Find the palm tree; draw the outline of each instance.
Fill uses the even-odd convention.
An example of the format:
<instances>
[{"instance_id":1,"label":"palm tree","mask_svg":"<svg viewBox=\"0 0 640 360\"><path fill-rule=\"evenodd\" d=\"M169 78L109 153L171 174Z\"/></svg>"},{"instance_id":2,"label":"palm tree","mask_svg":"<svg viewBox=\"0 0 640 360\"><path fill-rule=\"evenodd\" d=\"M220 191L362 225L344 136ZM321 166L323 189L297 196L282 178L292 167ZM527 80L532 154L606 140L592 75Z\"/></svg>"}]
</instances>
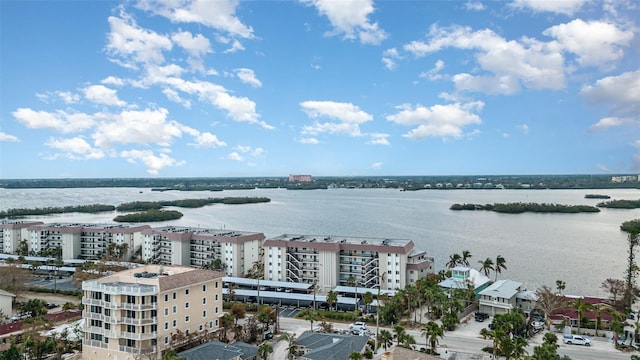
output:
<instances>
[{"instance_id":1,"label":"palm tree","mask_svg":"<svg viewBox=\"0 0 640 360\"><path fill-rule=\"evenodd\" d=\"M378 336L378 342L386 351L388 347L392 346L392 339L393 337L391 333L387 330L383 329L384 330L380 330L380 332Z\"/></svg>"},{"instance_id":2,"label":"palm tree","mask_svg":"<svg viewBox=\"0 0 640 360\"><path fill-rule=\"evenodd\" d=\"M511 359L520 359L527 355L526 347L528 346L528 342L525 338L521 336L518 336L513 339L511 357L508 358Z\"/></svg>"},{"instance_id":3,"label":"palm tree","mask_svg":"<svg viewBox=\"0 0 640 360\"><path fill-rule=\"evenodd\" d=\"M501 255L498 255L494 266L495 277L495 281L497 281L497 275L503 271L501 270L505 270L507 269L506 262L505 258Z\"/></svg>"},{"instance_id":4,"label":"palm tree","mask_svg":"<svg viewBox=\"0 0 640 360\"><path fill-rule=\"evenodd\" d=\"M566 288L566 285L564 281L560 280L556 280L556 289L558 290L558 294L561 295L562 295L563 290Z\"/></svg>"},{"instance_id":5,"label":"palm tree","mask_svg":"<svg viewBox=\"0 0 640 360\"><path fill-rule=\"evenodd\" d=\"M446 265L449 269L456 267L462 261L462 257L459 254L455 253L451 255L450 256L449 260Z\"/></svg>"},{"instance_id":6,"label":"palm tree","mask_svg":"<svg viewBox=\"0 0 640 360\"><path fill-rule=\"evenodd\" d=\"M491 271L494 269L493 265L493 261L491 258L487 258L483 261L479 261L480 265L481 263L481 267L479 270L484 273L484 275L488 277Z\"/></svg>"},{"instance_id":7,"label":"palm tree","mask_svg":"<svg viewBox=\"0 0 640 360\"><path fill-rule=\"evenodd\" d=\"M470 265L469 260L472 256L471 252L469 250L465 250L462 252L462 256L461 263L468 267Z\"/></svg>"},{"instance_id":8,"label":"palm tree","mask_svg":"<svg viewBox=\"0 0 640 360\"><path fill-rule=\"evenodd\" d=\"M329 309L330 309L336 304L338 299L338 295L335 291L331 290L327 293L326 301L329 305Z\"/></svg>"},{"instance_id":9,"label":"palm tree","mask_svg":"<svg viewBox=\"0 0 640 360\"><path fill-rule=\"evenodd\" d=\"M571 302L571 306L572 306L576 309L578 317L578 331L580 330L581 326L581 320L584 316L584 313L592 307L590 303L584 301L580 298L577 299Z\"/></svg>"},{"instance_id":10,"label":"palm tree","mask_svg":"<svg viewBox=\"0 0 640 360\"><path fill-rule=\"evenodd\" d=\"M297 350L297 348L296 337L294 333L291 334L285 333L278 338L281 340L283 340L287 342L288 346L287 348L288 352L288 358L289 360L293 360L295 354Z\"/></svg>"},{"instance_id":11,"label":"palm tree","mask_svg":"<svg viewBox=\"0 0 640 360\"><path fill-rule=\"evenodd\" d=\"M368 313L369 311L369 306L373 301L373 294L370 292L368 291L364 294L363 295L362 299L364 306L365 304L365 313Z\"/></svg>"},{"instance_id":12,"label":"palm tree","mask_svg":"<svg viewBox=\"0 0 640 360\"><path fill-rule=\"evenodd\" d=\"M443 338L444 336L444 329L438 324L433 321L429 321L428 323L424 324L421 329L421 334L425 337L426 343L430 344L431 354L435 354L435 349L438 342L438 337Z\"/></svg>"},{"instance_id":13,"label":"palm tree","mask_svg":"<svg viewBox=\"0 0 640 360\"><path fill-rule=\"evenodd\" d=\"M274 349L273 348L269 343L265 342L264 342L258 346L258 356L263 360L267 360L269 354L273 353Z\"/></svg>"},{"instance_id":14,"label":"palm tree","mask_svg":"<svg viewBox=\"0 0 640 360\"><path fill-rule=\"evenodd\" d=\"M303 319L310 322L311 330L312 332L313 330L313 324L318 318L319 317L318 312L317 312L313 310L308 310L304 312L302 316Z\"/></svg>"},{"instance_id":15,"label":"palm tree","mask_svg":"<svg viewBox=\"0 0 640 360\"><path fill-rule=\"evenodd\" d=\"M396 339L397 345L401 345L399 344L404 341L404 337L407 335L406 331L404 327L400 325L395 325L393 329L395 334L394 336Z\"/></svg>"}]
</instances>

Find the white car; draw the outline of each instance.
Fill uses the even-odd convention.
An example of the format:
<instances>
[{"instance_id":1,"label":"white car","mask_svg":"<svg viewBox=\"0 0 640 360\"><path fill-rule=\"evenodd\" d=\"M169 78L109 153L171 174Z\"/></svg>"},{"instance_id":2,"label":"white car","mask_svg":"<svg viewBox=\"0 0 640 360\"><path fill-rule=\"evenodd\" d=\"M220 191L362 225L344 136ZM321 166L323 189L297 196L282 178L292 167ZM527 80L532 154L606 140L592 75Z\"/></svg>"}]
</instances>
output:
<instances>
[{"instance_id":1,"label":"white car","mask_svg":"<svg viewBox=\"0 0 640 360\"><path fill-rule=\"evenodd\" d=\"M366 332L366 323L362 322L355 322L349 325L349 330L365 330Z\"/></svg>"},{"instance_id":2,"label":"white car","mask_svg":"<svg viewBox=\"0 0 640 360\"><path fill-rule=\"evenodd\" d=\"M578 335L564 335L563 340L564 344L570 344L581 345L590 346L591 344L591 339L588 338L584 336Z\"/></svg>"}]
</instances>

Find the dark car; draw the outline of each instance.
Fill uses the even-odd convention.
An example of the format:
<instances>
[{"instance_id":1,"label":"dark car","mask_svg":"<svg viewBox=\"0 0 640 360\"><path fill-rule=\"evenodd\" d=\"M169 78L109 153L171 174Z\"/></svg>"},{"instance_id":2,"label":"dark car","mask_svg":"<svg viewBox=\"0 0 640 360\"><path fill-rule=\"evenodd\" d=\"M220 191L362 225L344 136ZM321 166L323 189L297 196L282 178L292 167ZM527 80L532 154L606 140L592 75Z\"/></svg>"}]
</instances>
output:
<instances>
[{"instance_id":1,"label":"dark car","mask_svg":"<svg viewBox=\"0 0 640 360\"><path fill-rule=\"evenodd\" d=\"M46 306L47 309L52 309L57 307L59 305L57 305L53 303L47 303Z\"/></svg>"},{"instance_id":2,"label":"dark car","mask_svg":"<svg viewBox=\"0 0 640 360\"><path fill-rule=\"evenodd\" d=\"M475 315L475 320L479 322L482 322L490 317L489 314L480 312L477 312Z\"/></svg>"}]
</instances>

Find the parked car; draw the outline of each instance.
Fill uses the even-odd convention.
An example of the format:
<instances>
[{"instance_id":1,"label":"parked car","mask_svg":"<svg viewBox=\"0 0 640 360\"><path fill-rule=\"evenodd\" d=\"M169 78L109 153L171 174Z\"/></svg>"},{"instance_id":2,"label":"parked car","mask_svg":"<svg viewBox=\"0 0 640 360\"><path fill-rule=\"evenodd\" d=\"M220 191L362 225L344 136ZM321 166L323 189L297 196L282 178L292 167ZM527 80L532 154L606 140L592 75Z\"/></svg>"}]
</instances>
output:
<instances>
[{"instance_id":1,"label":"parked car","mask_svg":"<svg viewBox=\"0 0 640 360\"><path fill-rule=\"evenodd\" d=\"M482 322L490 317L489 314L480 312L477 312L475 315L475 320L479 322Z\"/></svg>"},{"instance_id":2,"label":"parked car","mask_svg":"<svg viewBox=\"0 0 640 360\"><path fill-rule=\"evenodd\" d=\"M570 344L581 345L590 346L591 344L591 339L581 335L575 335L565 334L563 337L563 342L566 344Z\"/></svg>"}]
</instances>

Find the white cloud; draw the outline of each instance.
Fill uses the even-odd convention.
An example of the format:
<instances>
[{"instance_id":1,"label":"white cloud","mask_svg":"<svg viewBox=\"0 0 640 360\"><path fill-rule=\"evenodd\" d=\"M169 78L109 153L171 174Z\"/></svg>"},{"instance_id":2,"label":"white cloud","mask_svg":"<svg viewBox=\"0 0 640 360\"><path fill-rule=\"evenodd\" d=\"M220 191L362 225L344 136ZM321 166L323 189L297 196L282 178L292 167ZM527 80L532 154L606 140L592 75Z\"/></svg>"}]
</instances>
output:
<instances>
[{"instance_id":1,"label":"white cloud","mask_svg":"<svg viewBox=\"0 0 640 360\"><path fill-rule=\"evenodd\" d=\"M389 134L377 133L372 133L367 135L371 136L370 137L370 139L367 143L369 144L378 145L390 145L389 140L388 142Z\"/></svg>"},{"instance_id":2,"label":"white cloud","mask_svg":"<svg viewBox=\"0 0 640 360\"><path fill-rule=\"evenodd\" d=\"M257 79L253 70L252 69L244 68L239 68L234 70L237 76L242 82L250 85L255 88L263 86L262 85L262 83Z\"/></svg>"},{"instance_id":3,"label":"white cloud","mask_svg":"<svg viewBox=\"0 0 640 360\"><path fill-rule=\"evenodd\" d=\"M314 145L319 144L319 140L315 138L310 137L307 137L299 139L299 142L305 144L309 144Z\"/></svg>"},{"instance_id":4,"label":"white cloud","mask_svg":"<svg viewBox=\"0 0 640 360\"><path fill-rule=\"evenodd\" d=\"M225 50L224 49L224 53L234 53L245 50L245 48L241 42L237 40L234 40L231 45L230 47Z\"/></svg>"},{"instance_id":5,"label":"white cloud","mask_svg":"<svg viewBox=\"0 0 640 360\"><path fill-rule=\"evenodd\" d=\"M206 0L142 0L136 5L141 9L163 16L176 23L195 23L207 26L217 30L226 32L233 36L238 36L244 38L253 38L253 29L249 26L244 25L237 17L235 13L236 9L240 2L236 0L218 0L214 1Z\"/></svg>"},{"instance_id":6,"label":"white cloud","mask_svg":"<svg viewBox=\"0 0 640 360\"><path fill-rule=\"evenodd\" d=\"M80 113L68 113L64 111L49 112L45 111L35 111L29 108L17 108L12 114L17 120L28 128L37 129L42 129L51 128L63 133L68 133L85 130L90 128L94 125L94 121L91 115Z\"/></svg>"},{"instance_id":7,"label":"white cloud","mask_svg":"<svg viewBox=\"0 0 640 360\"><path fill-rule=\"evenodd\" d=\"M215 148L220 147L224 147L227 145L224 141L220 141L217 136L208 132L204 132L195 136L196 143L194 145L198 147Z\"/></svg>"},{"instance_id":8,"label":"white cloud","mask_svg":"<svg viewBox=\"0 0 640 360\"><path fill-rule=\"evenodd\" d=\"M465 9L471 11L481 11L485 9L485 6L479 1L467 1L464 5Z\"/></svg>"},{"instance_id":9,"label":"white cloud","mask_svg":"<svg viewBox=\"0 0 640 360\"><path fill-rule=\"evenodd\" d=\"M206 37L201 34L198 34L194 36L188 31L181 31L171 35L171 39L177 44L184 49L191 55L196 57L200 57L206 53L211 52L210 41Z\"/></svg>"},{"instance_id":10,"label":"white cloud","mask_svg":"<svg viewBox=\"0 0 640 360\"><path fill-rule=\"evenodd\" d=\"M368 18L375 10L373 6L373 0L355 0L345 1L323 0L309 0L303 2L315 6L320 14L326 16L334 28L333 31L327 33L328 37L339 34L344 34L344 38L351 40L358 38L362 44L371 44L375 45L379 44L388 37L387 33L382 29L379 28L378 23L371 23Z\"/></svg>"},{"instance_id":11,"label":"white cloud","mask_svg":"<svg viewBox=\"0 0 640 360\"><path fill-rule=\"evenodd\" d=\"M516 125L516 128L519 129L522 133L527 134L529 133L529 126L526 124L519 124L521 125Z\"/></svg>"},{"instance_id":12,"label":"white cloud","mask_svg":"<svg viewBox=\"0 0 640 360\"><path fill-rule=\"evenodd\" d=\"M442 69L444 69L445 63L441 60L437 60L433 68L426 72L423 72L419 74L420 79L421 78L426 78L433 81L441 79L443 76L439 74Z\"/></svg>"},{"instance_id":13,"label":"white cloud","mask_svg":"<svg viewBox=\"0 0 640 360\"><path fill-rule=\"evenodd\" d=\"M170 88L164 88L162 92L169 100L179 104L181 104L186 108L191 108L191 102L188 100L181 98L177 91L174 90Z\"/></svg>"},{"instance_id":14,"label":"white cloud","mask_svg":"<svg viewBox=\"0 0 640 360\"><path fill-rule=\"evenodd\" d=\"M0 142L18 142L19 140L16 136L8 134L4 132L0 131Z\"/></svg>"},{"instance_id":15,"label":"white cloud","mask_svg":"<svg viewBox=\"0 0 640 360\"><path fill-rule=\"evenodd\" d=\"M584 5L593 0L518 0L514 0L510 5L513 7L520 9L529 9L535 12L549 12L567 15L571 15L578 11Z\"/></svg>"},{"instance_id":16,"label":"white cloud","mask_svg":"<svg viewBox=\"0 0 640 360\"><path fill-rule=\"evenodd\" d=\"M629 118L607 117L601 119L590 127L589 130L593 132L606 130L613 127L617 127L626 125L630 125L634 123L633 119Z\"/></svg>"},{"instance_id":17,"label":"white cloud","mask_svg":"<svg viewBox=\"0 0 640 360\"><path fill-rule=\"evenodd\" d=\"M163 51L172 49L172 42L167 36L161 35L153 31L138 27L134 20L129 17L125 14L120 14L126 18L121 18L112 16L107 19L110 25L110 32L108 35L108 43L106 47L108 53L113 56L119 56L123 58L116 61L121 65L131 68L136 68L136 63L162 63L164 60Z\"/></svg>"},{"instance_id":18,"label":"white cloud","mask_svg":"<svg viewBox=\"0 0 640 360\"><path fill-rule=\"evenodd\" d=\"M123 86L125 83L126 82L122 79L117 77L112 76L108 76L108 77L101 80L101 83L107 85L119 86Z\"/></svg>"},{"instance_id":19,"label":"white cloud","mask_svg":"<svg viewBox=\"0 0 640 360\"><path fill-rule=\"evenodd\" d=\"M226 157L229 159L236 161L243 161L244 159L240 154L236 152L232 152Z\"/></svg>"},{"instance_id":20,"label":"white cloud","mask_svg":"<svg viewBox=\"0 0 640 360\"><path fill-rule=\"evenodd\" d=\"M477 75L462 73L454 76L454 81L458 90L475 91L490 93L512 94L520 90L520 84L532 89L560 89L565 86L564 59L558 45L554 43L544 43L531 38L522 37L519 41L512 40L508 41L489 29L474 31L468 27L454 26L450 28L440 28L432 25L429 35L429 42L413 41L404 45L403 49L417 57L422 57L449 47L476 51L475 56L482 70L489 74Z\"/></svg>"},{"instance_id":21,"label":"white cloud","mask_svg":"<svg viewBox=\"0 0 640 360\"><path fill-rule=\"evenodd\" d=\"M62 154L57 154L75 160L82 159L99 159L105 156L104 152L102 150L93 147L81 137L75 137L64 139L51 138L44 144L47 146L56 150L63 152Z\"/></svg>"},{"instance_id":22,"label":"white cloud","mask_svg":"<svg viewBox=\"0 0 640 360\"><path fill-rule=\"evenodd\" d=\"M56 91L56 95L57 95L62 99L65 104L71 104L78 103L80 100L80 95L71 93L72 92L66 91Z\"/></svg>"},{"instance_id":23,"label":"white cloud","mask_svg":"<svg viewBox=\"0 0 640 360\"><path fill-rule=\"evenodd\" d=\"M576 19L568 23L557 25L546 29L542 34L556 38L561 45L563 49L576 54L578 63L584 66L605 66L622 58L624 54L622 47L628 46L634 36L633 31L625 31L618 28L615 24L599 21L590 21L586 22L580 19Z\"/></svg>"},{"instance_id":24,"label":"white cloud","mask_svg":"<svg viewBox=\"0 0 640 360\"><path fill-rule=\"evenodd\" d=\"M96 145L102 148L109 148L116 144L155 144L163 146L169 146L175 137L180 137L182 133L180 124L167 120L168 110L161 108L156 110L147 109L139 111L135 110L131 110L123 111L118 114L101 114L99 122L92 136Z\"/></svg>"},{"instance_id":25,"label":"white cloud","mask_svg":"<svg viewBox=\"0 0 640 360\"><path fill-rule=\"evenodd\" d=\"M179 162L164 153L160 153L159 155L155 155L152 150L130 150L126 151L121 151L119 155L123 158L127 159L128 162L133 163L137 163L137 161L141 161L147 168L147 172L153 175L157 175L160 170L166 167L183 165L185 161Z\"/></svg>"},{"instance_id":26,"label":"white cloud","mask_svg":"<svg viewBox=\"0 0 640 360\"><path fill-rule=\"evenodd\" d=\"M376 162L371 165L371 168L375 170L381 170L383 166L383 163L381 162Z\"/></svg>"},{"instance_id":27,"label":"white cloud","mask_svg":"<svg viewBox=\"0 0 640 360\"><path fill-rule=\"evenodd\" d=\"M595 84L584 86L581 91L581 95L590 103L596 105L603 105L609 107L612 113L620 117L630 117L640 121L640 70L630 72L626 72L616 76L611 76L598 80Z\"/></svg>"},{"instance_id":28,"label":"white cloud","mask_svg":"<svg viewBox=\"0 0 640 360\"><path fill-rule=\"evenodd\" d=\"M253 157L259 157L265 154L265 150L264 149L259 147L255 149L250 146L237 145L234 149L236 149L239 153L246 154Z\"/></svg>"},{"instance_id":29,"label":"white cloud","mask_svg":"<svg viewBox=\"0 0 640 360\"><path fill-rule=\"evenodd\" d=\"M108 88L102 85L91 85L83 89L84 94L85 98L95 103L105 105L113 106L117 106L121 107L126 105L126 102L119 99L117 95L117 91L113 89Z\"/></svg>"},{"instance_id":30,"label":"white cloud","mask_svg":"<svg viewBox=\"0 0 640 360\"><path fill-rule=\"evenodd\" d=\"M464 135L464 128L472 125L481 124L481 118L474 112L479 112L484 106L483 102L477 101L463 104L459 103L444 105L434 105L429 108L421 105L412 106L408 104L401 105L396 107L399 111L395 114L385 117L390 121L400 125L410 126L414 128L402 136L415 140L418 140L426 137L459 138Z\"/></svg>"},{"instance_id":31,"label":"white cloud","mask_svg":"<svg viewBox=\"0 0 640 360\"><path fill-rule=\"evenodd\" d=\"M384 51L382 61L385 66L388 70L394 70L398 67L396 61L402 58L399 54L398 50L395 48L391 48Z\"/></svg>"},{"instance_id":32,"label":"white cloud","mask_svg":"<svg viewBox=\"0 0 640 360\"><path fill-rule=\"evenodd\" d=\"M300 104L303 111L312 119L327 118L337 120L336 122L326 122L322 123L316 122L312 125L304 127L302 133L306 135L316 135L322 133L337 134L335 133L346 134L352 136L361 136L360 125L373 119L371 115L359 109L359 107L350 103L344 103L329 101L305 101Z\"/></svg>"}]
</instances>

